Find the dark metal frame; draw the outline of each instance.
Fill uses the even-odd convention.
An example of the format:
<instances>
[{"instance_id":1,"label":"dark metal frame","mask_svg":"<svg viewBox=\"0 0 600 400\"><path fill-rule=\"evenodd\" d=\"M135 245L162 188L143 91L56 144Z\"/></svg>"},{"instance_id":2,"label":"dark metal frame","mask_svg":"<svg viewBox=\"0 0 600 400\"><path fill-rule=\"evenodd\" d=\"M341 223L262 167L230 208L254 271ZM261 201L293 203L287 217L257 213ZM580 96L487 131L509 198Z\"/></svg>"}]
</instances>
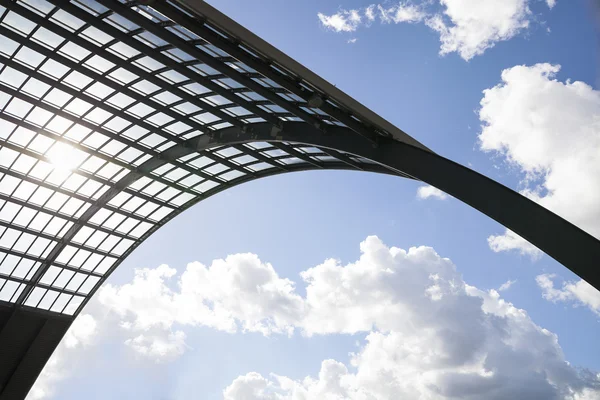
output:
<instances>
[{"instance_id":1,"label":"dark metal frame","mask_svg":"<svg viewBox=\"0 0 600 400\"><path fill-rule=\"evenodd\" d=\"M475 172L443 158L202 1L49 0L42 2L0 0L0 145L0 354L11 354L0 368L0 400L22 392L24 396L69 325L108 276L140 243L175 216L209 196L250 180L288 172L325 169L357 170L391 174L428 183L456 197L518 233L599 289L600 281L594 264L600 257L600 242L583 231L511 190ZM53 151L63 145L70 150L62 156L78 160L70 171L58 171ZM25 335L19 345L11 344L12 337L21 325Z\"/></svg>"}]
</instances>

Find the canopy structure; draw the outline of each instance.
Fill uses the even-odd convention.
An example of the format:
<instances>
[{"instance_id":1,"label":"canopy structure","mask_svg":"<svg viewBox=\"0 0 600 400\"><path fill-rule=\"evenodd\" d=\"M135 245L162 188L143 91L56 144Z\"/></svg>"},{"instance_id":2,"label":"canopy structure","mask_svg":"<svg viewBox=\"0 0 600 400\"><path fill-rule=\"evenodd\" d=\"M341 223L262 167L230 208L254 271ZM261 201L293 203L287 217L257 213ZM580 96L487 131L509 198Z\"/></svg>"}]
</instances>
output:
<instances>
[{"instance_id":1,"label":"canopy structure","mask_svg":"<svg viewBox=\"0 0 600 400\"><path fill-rule=\"evenodd\" d=\"M600 289L600 281L595 266L600 256L600 243L585 232L502 185L442 157L202 1L198 0L97 0L0 0L0 400L24 398L68 327L102 283L139 244L175 216L204 199L223 190L254 179L287 172L328 169L343 169L385 173L429 182L512 229Z\"/></svg>"}]
</instances>

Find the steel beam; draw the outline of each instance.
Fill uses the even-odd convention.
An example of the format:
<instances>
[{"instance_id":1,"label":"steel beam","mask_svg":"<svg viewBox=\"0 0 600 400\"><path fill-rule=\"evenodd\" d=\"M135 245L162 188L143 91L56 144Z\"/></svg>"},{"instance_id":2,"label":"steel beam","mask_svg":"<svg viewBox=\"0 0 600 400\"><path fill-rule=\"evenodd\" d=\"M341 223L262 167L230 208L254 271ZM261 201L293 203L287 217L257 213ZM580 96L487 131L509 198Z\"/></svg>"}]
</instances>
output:
<instances>
[{"instance_id":1,"label":"steel beam","mask_svg":"<svg viewBox=\"0 0 600 400\"><path fill-rule=\"evenodd\" d=\"M512 230L600 290L600 271L597 266L600 255L600 241L569 222L507 187L470 169L429 151L392 139L384 139L375 147L366 139L353 133L348 127L330 127L327 135L305 123L287 122L282 125L282 130L275 134L270 123L253 124L245 133L236 127L225 128L210 136L206 135L189 141L185 146L188 150L199 152L224 146L235 146L256 142L301 144L355 155L374 162L376 164L363 164L362 168L367 171L390 174L421 180L455 197ZM216 188L197 198L191 200L161 221L129 249L131 251L167 222L193 205L223 190L251 180L297 170L322 169L320 164L307 164L285 171L273 168L253 177L245 176ZM90 297L127 255L125 254L102 279L91 293ZM327 169L354 169L349 165L341 162L336 165L327 164ZM89 298L82 303L81 310Z\"/></svg>"}]
</instances>

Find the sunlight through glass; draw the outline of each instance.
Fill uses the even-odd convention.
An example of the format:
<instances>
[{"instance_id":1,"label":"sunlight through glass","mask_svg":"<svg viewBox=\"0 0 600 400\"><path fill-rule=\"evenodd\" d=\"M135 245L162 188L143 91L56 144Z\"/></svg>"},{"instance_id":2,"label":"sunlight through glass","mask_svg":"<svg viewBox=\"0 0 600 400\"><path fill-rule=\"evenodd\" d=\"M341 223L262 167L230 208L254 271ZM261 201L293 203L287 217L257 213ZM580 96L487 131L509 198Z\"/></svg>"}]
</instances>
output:
<instances>
[{"instance_id":1,"label":"sunlight through glass","mask_svg":"<svg viewBox=\"0 0 600 400\"><path fill-rule=\"evenodd\" d=\"M47 151L46 156L54 169L63 172L70 172L76 169L80 165L81 161L80 151L65 143L57 142Z\"/></svg>"}]
</instances>

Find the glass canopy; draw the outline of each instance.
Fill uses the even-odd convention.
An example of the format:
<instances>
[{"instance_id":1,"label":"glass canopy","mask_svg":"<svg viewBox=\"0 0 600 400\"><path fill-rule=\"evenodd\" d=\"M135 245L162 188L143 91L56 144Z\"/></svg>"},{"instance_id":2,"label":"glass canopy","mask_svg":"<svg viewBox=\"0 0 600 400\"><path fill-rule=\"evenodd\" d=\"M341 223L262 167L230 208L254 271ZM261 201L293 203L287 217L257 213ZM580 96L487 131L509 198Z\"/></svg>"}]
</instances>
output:
<instances>
[{"instance_id":1,"label":"glass canopy","mask_svg":"<svg viewBox=\"0 0 600 400\"><path fill-rule=\"evenodd\" d=\"M298 144L257 142L198 149L198 139L226 128L238 127L241 134L251 135L253 124L270 123L276 131L286 121L304 122L325 132L329 126L341 126L376 143L378 135L392 136L391 132L369 123L355 113L303 79L233 37L181 3L161 1L0 0L0 301L75 316L106 278L135 247L174 216L203 199L229 187L260 177L286 172L330 168L391 172L376 163L337 151Z\"/></svg>"}]
</instances>

